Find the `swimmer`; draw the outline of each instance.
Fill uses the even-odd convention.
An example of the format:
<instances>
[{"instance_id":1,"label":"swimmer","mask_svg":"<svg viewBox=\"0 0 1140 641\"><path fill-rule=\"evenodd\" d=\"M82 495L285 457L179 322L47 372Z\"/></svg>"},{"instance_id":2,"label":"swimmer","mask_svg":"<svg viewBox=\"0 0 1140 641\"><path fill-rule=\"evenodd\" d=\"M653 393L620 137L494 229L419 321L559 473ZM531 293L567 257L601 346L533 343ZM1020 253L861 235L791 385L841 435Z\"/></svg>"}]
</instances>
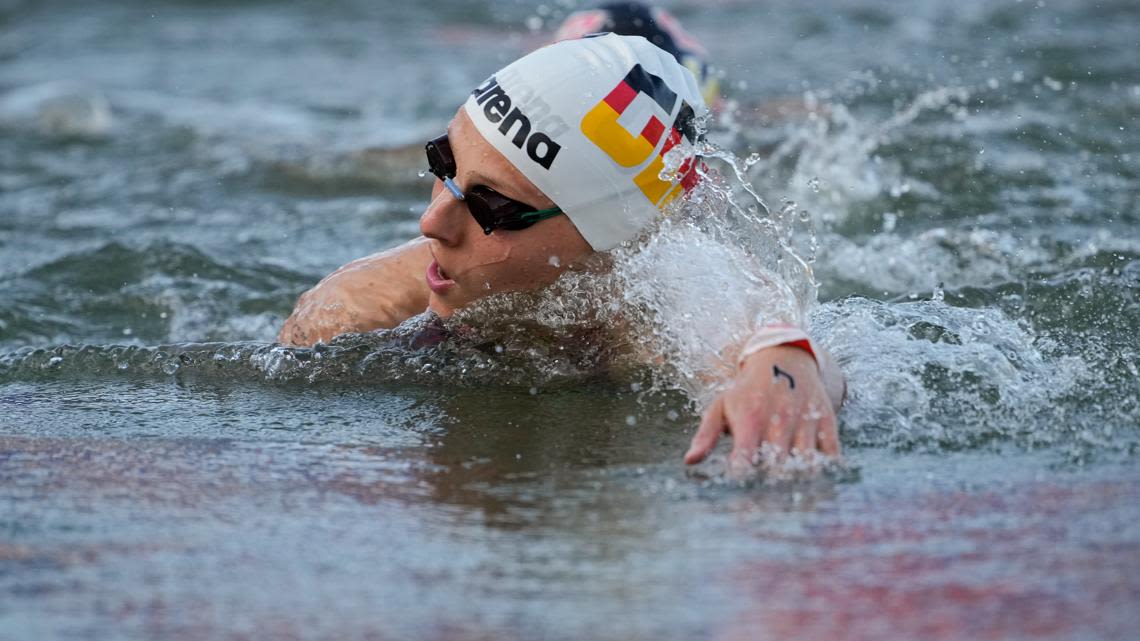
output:
<instances>
[{"instance_id":1,"label":"swimmer","mask_svg":"<svg viewBox=\"0 0 1140 641\"><path fill-rule=\"evenodd\" d=\"M760 102L727 100L721 92L721 73L711 64L709 55L698 39L683 29L680 21L665 9L631 1L605 3L596 8L572 13L562 22L547 44L599 32L612 32L621 35L639 35L671 54L694 74L706 103L716 117L712 126L735 123L723 132L719 145L734 148L747 143L748 149L736 149L742 157L754 152L772 151L771 142L760 143L746 140L735 127L762 128L776 124L818 116L826 117L830 111L825 104L807 104L802 99L790 98L766 99ZM346 179L380 187L403 186L414 180L421 163L422 144L368 147L348 152L323 151L303 158L281 158L273 161L274 168L289 178L304 181L309 180Z\"/></svg>"},{"instance_id":2,"label":"swimmer","mask_svg":"<svg viewBox=\"0 0 1140 641\"><path fill-rule=\"evenodd\" d=\"M655 221L665 203L683 196L699 179L694 158L685 159L671 180L661 179L661 155L675 146L694 141L693 117L707 110L695 76L673 56L641 37L610 34L556 42L513 62L477 87L455 114L445 134L426 143L427 164L435 178L430 201L420 220L421 238L343 266L303 295L278 336L283 344L306 346L345 333L391 328L429 309L444 318L488 294L541 289L555 282L566 270L593 269L590 259L637 237ZM802 328L790 326L756 327L747 343L730 347L737 357L732 383L711 402L683 460L691 465L707 457L723 432L733 436L729 467L746 469L756 463L765 442L783 454L791 450L839 456L836 412L844 397L844 379L825 350L813 342ZM638 121L633 135L618 118L629 108Z\"/></svg>"},{"instance_id":3,"label":"swimmer","mask_svg":"<svg viewBox=\"0 0 1140 641\"><path fill-rule=\"evenodd\" d=\"M553 41L572 39L599 32L611 32L623 35L639 35L671 54L694 74L707 105L716 116L731 112L731 119L741 125L760 127L817 116L826 116L830 113L826 105L818 104L808 105L803 99L790 97L768 98L760 102L739 102L726 100L720 83L721 73L711 64L709 54L699 40L684 29L680 21L666 9L635 1L605 2L596 8L572 13L561 24L553 37Z\"/></svg>"},{"instance_id":4,"label":"swimmer","mask_svg":"<svg viewBox=\"0 0 1140 641\"><path fill-rule=\"evenodd\" d=\"M580 38L593 33L610 32L622 35L632 35L641 36L668 53L693 73L706 104L715 112L722 107L718 75L708 61L708 53L697 39L684 30L679 20L666 10L634 1L604 3L594 9L579 11L567 16L553 37L554 42Z\"/></svg>"}]
</instances>

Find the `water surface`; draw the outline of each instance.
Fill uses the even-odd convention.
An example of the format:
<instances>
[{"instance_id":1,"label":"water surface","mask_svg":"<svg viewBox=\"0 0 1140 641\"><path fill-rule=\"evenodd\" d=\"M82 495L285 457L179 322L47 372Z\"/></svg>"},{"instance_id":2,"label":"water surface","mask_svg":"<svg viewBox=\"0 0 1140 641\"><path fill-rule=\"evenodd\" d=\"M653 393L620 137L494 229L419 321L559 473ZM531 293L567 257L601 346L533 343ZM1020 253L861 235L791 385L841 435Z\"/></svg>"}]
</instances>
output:
<instances>
[{"instance_id":1,"label":"water surface","mask_svg":"<svg viewBox=\"0 0 1140 641\"><path fill-rule=\"evenodd\" d=\"M1140 248L1138 9L1133 2L864 2L668 3L707 46L744 113L716 134L726 148L762 156L747 172L774 215L793 227L821 288L810 326L846 370L851 396L841 415L846 468L806 478L731 483L714 460L690 470L679 461L698 420L690 399L643 368L597 375L550 350L410 350L382 337L351 339L319 351L280 349L271 343L297 296L338 265L414 236L428 188L415 161L372 151L436 136L467 92L500 66L542 42L570 4L385 4L341 0L280 6L254 2L0 2L0 639L588 639L1134 639L1140 626L1140 506L1138 367ZM665 242L655 249L667 262L630 262L674 285L657 318L660 334L681 348L700 337L683 313L702 309L721 263ZM827 104L825 118L772 119L750 106L785 101Z\"/></svg>"}]
</instances>

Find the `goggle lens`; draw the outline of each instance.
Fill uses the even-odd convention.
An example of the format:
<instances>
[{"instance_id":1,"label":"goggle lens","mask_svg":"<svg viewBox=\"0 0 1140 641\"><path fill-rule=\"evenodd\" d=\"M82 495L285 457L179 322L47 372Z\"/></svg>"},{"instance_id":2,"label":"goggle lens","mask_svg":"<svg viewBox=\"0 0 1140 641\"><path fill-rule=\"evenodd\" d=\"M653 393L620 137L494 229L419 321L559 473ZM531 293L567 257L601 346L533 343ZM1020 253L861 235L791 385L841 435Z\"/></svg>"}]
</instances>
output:
<instances>
[{"instance_id":1,"label":"goggle lens","mask_svg":"<svg viewBox=\"0 0 1140 641\"><path fill-rule=\"evenodd\" d=\"M443 182L456 198L465 201L470 212L485 233L489 235L496 229L519 230L527 228L539 221L563 213L559 207L537 210L531 206L509 198L483 185L472 186L465 194L453 182L457 168L447 135L445 134L426 143L426 153L430 172Z\"/></svg>"},{"instance_id":2,"label":"goggle lens","mask_svg":"<svg viewBox=\"0 0 1140 641\"><path fill-rule=\"evenodd\" d=\"M426 152L430 172L441 180L448 178L454 178L457 170L447 134L429 141L426 145Z\"/></svg>"}]
</instances>

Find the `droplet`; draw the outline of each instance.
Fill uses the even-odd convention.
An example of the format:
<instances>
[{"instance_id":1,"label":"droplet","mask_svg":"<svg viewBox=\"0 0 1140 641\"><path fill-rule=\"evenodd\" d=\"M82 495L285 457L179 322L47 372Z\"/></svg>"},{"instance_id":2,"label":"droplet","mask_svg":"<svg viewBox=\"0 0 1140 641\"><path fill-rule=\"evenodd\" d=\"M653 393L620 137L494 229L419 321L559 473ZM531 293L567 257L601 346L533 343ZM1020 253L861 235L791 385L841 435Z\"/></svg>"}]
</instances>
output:
<instances>
[{"instance_id":1,"label":"droplet","mask_svg":"<svg viewBox=\"0 0 1140 641\"><path fill-rule=\"evenodd\" d=\"M632 426L636 425L637 421L636 417L633 415L627 415L626 419L626 423L628 426Z\"/></svg>"}]
</instances>

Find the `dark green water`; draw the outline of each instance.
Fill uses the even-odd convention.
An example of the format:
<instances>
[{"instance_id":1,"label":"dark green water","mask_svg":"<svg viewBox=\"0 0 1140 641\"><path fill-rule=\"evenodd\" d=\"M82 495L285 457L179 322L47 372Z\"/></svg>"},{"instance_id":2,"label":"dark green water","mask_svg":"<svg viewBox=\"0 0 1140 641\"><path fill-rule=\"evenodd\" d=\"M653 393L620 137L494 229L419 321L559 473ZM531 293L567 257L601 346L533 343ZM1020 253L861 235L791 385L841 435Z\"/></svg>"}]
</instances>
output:
<instances>
[{"instance_id":1,"label":"dark green water","mask_svg":"<svg viewBox=\"0 0 1140 641\"><path fill-rule=\"evenodd\" d=\"M318 351L277 349L271 342L297 296L335 266L415 235L427 188L415 165L361 150L419 142L438 133L467 92L492 71L543 41L565 5L416 3L0 2L0 639L1135 639L1140 628L1140 380L1140 135L1140 10L1134 2L721 2L668 4L707 46L741 105L788 98L828 103L828 118L760 123L746 117L720 139L738 152L764 151L749 175L774 212L791 199L813 225L821 303L812 314L813 333L840 358L851 390L841 417L847 470L807 479L736 484L722 478L718 459L689 471L679 461L698 419L680 392L642 392L651 371L597 377L548 352L411 351L386 337L355 339ZM721 262L679 257L695 284L662 269L672 299L701 308ZM686 336L683 320L665 315L661 331Z\"/></svg>"}]
</instances>

